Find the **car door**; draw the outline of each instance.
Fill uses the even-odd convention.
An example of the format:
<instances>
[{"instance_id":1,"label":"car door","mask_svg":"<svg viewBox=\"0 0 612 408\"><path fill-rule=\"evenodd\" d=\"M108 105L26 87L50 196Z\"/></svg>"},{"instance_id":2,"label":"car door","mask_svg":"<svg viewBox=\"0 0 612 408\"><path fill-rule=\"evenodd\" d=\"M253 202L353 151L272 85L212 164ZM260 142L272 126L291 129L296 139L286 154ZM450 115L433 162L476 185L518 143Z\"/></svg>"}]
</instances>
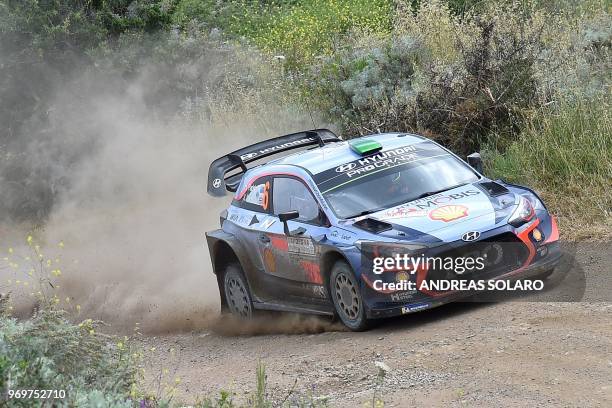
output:
<instances>
[{"instance_id":1,"label":"car door","mask_svg":"<svg viewBox=\"0 0 612 408\"><path fill-rule=\"evenodd\" d=\"M260 251L266 273L271 280L275 281L275 286L279 289L275 296L285 300L292 298L299 300L309 299L321 300L326 298L326 292L323 285L323 280L319 266L320 248L320 242L324 237L328 227L328 222L326 217L307 185L300 179L288 176L274 176L273 181L272 198L271 202L272 212L271 219L264 224L266 239L259 239ZM291 211L298 211L299 217L286 223L291 234L285 234L284 225L279 219L277 215Z\"/></svg>"},{"instance_id":2,"label":"car door","mask_svg":"<svg viewBox=\"0 0 612 408\"><path fill-rule=\"evenodd\" d=\"M266 278L263 254L260 244L271 242L266 232L274 219L272 215L270 200L272 188L272 178L268 176L262 176L254 180L233 202L228 211L228 220L232 224L227 226L227 230L236 235L244 248L250 262L242 267L247 276L251 289L257 300L268 301L273 298L274 288Z\"/></svg>"}]
</instances>

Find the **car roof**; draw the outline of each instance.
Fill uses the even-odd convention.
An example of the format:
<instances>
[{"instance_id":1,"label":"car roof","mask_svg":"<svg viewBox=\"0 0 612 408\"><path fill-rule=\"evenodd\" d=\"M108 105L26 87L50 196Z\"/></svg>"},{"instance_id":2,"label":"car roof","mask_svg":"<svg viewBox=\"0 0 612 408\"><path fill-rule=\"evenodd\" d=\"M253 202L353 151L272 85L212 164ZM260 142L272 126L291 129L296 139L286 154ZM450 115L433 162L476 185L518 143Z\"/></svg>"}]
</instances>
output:
<instances>
[{"instance_id":1,"label":"car roof","mask_svg":"<svg viewBox=\"0 0 612 408\"><path fill-rule=\"evenodd\" d=\"M324 147L317 147L299 152L268 162L267 165L294 165L304 168L313 174L316 174L362 157L351 149L347 141L326 144ZM421 136L407 133L385 133L365 136L359 138L351 139L351 141L368 140L374 140L378 142L382 145L384 150L416 144L429 140Z\"/></svg>"}]
</instances>

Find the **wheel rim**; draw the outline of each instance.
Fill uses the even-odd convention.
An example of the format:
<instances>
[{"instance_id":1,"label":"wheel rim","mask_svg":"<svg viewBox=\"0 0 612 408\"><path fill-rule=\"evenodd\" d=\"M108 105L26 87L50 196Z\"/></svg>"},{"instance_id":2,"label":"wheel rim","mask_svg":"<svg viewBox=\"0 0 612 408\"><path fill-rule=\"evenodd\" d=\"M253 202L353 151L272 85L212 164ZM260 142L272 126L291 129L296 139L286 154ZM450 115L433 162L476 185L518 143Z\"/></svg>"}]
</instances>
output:
<instances>
[{"instance_id":1,"label":"wheel rim","mask_svg":"<svg viewBox=\"0 0 612 408\"><path fill-rule=\"evenodd\" d=\"M226 282L227 302L232 312L242 317L247 318L251 317L251 306L247 289L239 279L233 277L229 277Z\"/></svg>"},{"instance_id":2,"label":"wheel rim","mask_svg":"<svg viewBox=\"0 0 612 408\"><path fill-rule=\"evenodd\" d=\"M344 273L340 273L336 278L335 285L335 289L336 299L339 307L339 311L343 314L346 319L351 320L355 320L358 318L360 309L360 301L357 289L354 283Z\"/></svg>"}]
</instances>

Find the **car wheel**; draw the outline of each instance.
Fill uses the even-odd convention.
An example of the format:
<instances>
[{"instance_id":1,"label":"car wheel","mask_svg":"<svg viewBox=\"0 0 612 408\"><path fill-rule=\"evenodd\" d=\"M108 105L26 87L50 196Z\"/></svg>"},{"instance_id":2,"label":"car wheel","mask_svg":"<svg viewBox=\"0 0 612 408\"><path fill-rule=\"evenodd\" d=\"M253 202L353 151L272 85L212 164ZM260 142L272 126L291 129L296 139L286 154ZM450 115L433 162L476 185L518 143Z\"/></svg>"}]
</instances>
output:
<instances>
[{"instance_id":1,"label":"car wheel","mask_svg":"<svg viewBox=\"0 0 612 408\"><path fill-rule=\"evenodd\" d=\"M359 286L352 270L346 262L342 261L338 261L332 268L330 279L330 291L336 312L341 321L350 329L354 331L363 331L369 327L369 322L366 318L365 309Z\"/></svg>"},{"instance_id":2,"label":"car wheel","mask_svg":"<svg viewBox=\"0 0 612 408\"><path fill-rule=\"evenodd\" d=\"M223 281L225 298L228 308L233 315L243 319L250 319L253 315L253 306L249 289L241 269L240 266L234 264L227 267L225 272Z\"/></svg>"}]
</instances>

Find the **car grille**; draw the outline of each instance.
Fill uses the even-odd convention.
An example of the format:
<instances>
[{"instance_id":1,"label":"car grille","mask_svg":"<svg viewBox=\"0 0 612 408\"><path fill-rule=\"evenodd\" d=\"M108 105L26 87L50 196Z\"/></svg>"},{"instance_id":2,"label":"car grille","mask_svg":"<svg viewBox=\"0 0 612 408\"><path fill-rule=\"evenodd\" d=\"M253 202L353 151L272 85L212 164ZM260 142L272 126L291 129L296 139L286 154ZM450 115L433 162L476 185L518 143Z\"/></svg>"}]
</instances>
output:
<instances>
[{"instance_id":1,"label":"car grille","mask_svg":"<svg viewBox=\"0 0 612 408\"><path fill-rule=\"evenodd\" d=\"M512 233L504 233L490 238L464 244L429 256L442 260L453 259L453 269L446 268L443 262L431 263L425 280L461 280L484 279L495 277L519 268L528 259L529 251L522 241ZM466 270L462 272L457 268L458 263L457 259L467 257L476 258L481 257L485 268L481 270Z\"/></svg>"}]
</instances>

